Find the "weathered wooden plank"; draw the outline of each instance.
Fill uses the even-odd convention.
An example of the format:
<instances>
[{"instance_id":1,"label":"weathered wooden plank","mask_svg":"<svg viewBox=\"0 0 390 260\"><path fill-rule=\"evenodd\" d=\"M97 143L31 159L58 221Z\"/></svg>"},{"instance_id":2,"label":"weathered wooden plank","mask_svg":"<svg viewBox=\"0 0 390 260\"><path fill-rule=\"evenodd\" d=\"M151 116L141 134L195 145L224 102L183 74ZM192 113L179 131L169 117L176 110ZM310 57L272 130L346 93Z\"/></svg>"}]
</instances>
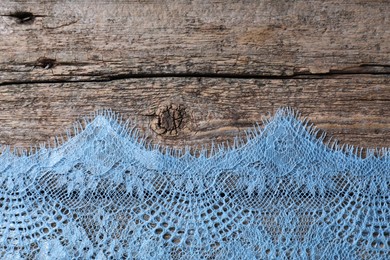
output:
<instances>
[{"instance_id":1,"label":"weathered wooden plank","mask_svg":"<svg viewBox=\"0 0 390 260\"><path fill-rule=\"evenodd\" d=\"M344 143L348 143L365 147L390 147L390 77L371 76L364 79L358 77L318 79L228 79L202 78L165 78L117 80L110 82L59 83L7 85L0 88L0 143L26 147L45 141L54 136L65 133L65 128L70 126L79 117L103 108L111 108L126 118L137 119L137 127L151 135L153 141L175 147L181 147L185 145L198 146L209 144L213 140L218 143L231 139L253 125L269 112L273 113L279 107L289 106L300 111L303 116L307 117L316 125Z\"/></svg>"},{"instance_id":2,"label":"weathered wooden plank","mask_svg":"<svg viewBox=\"0 0 390 260\"><path fill-rule=\"evenodd\" d=\"M80 80L98 80L117 76L169 74L198 74L288 76L305 74L340 73L389 73L390 35L390 6L388 1L340 0L302 0L292 1L284 0L222 1L218 0L208 1L109 1L103 0L83 1L32 0L28 1L2 0L0 6L0 84L16 82ZM18 19L11 16L16 11L27 11L36 16ZM55 59L54 63L42 62L42 57Z\"/></svg>"}]
</instances>

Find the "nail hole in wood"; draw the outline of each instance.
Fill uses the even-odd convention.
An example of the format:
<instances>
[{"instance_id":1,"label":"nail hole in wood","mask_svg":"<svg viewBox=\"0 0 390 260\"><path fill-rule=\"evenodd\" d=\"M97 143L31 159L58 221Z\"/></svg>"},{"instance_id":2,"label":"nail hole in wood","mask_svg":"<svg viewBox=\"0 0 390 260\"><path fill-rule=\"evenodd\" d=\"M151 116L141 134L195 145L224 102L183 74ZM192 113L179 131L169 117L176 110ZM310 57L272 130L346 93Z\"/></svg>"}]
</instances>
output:
<instances>
[{"instance_id":1,"label":"nail hole in wood","mask_svg":"<svg viewBox=\"0 0 390 260\"><path fill-rule=\"evenodd\" d=\"M17 11L8 15L9 16L17 19L18 23L23 24L34 23L32 22L36 19L35 18L34 14L30 12L21 11Z\"/></svg>"},{"instance_id":2,"label":"nail hole in wood","mask_svg":"<svg viewBox=\"0 0 390 260\"><path fill-rule=\"evenodd\" d=\"M53 68L56 64L56 59L49 58L45 57L40 57L37 61L36 66L39 67L43 68L44 69L49 69Z\"/></svg>"}]
</instances>

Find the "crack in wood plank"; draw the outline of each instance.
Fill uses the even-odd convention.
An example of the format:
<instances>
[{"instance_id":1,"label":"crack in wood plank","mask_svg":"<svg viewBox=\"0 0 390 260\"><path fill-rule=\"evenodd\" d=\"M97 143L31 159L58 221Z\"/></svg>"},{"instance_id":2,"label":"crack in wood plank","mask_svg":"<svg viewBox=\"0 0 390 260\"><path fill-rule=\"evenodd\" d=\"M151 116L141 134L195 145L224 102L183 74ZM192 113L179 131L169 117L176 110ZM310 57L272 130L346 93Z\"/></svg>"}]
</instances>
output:
<instances>
[{"instance_id":1,"label":"crack in wood plank","mask_svg":"<svg viewBox=\"0 0 390 260\"><path fill-rule=\"evenodd\" d=\"M228 74L222 73L144 73L146 74L140 73L136 74L130 73L105 75L103 74L98 74L78 75L78 78L85 76L88 78L84 79L75 79L69 78L65 75L52 74L52 79L44 80L40 80L0 81L0 86L24 84L60 83L75 82L109 82L117 80L137 78L191 78L195 77L204 78L226 78L249 79L325 79L334 77L351 76L357 75L364 76L375 75L390 76L390 66L364 65L365 66L351 67L340 70L331 70L325 73L317 73L297 72L292 75L278 76L270 76L250 74L236 74L232 73ZM87 65L89 64L71 63L64 63L58 62L53 59L49 59L55 62L55 66L68 65ZM43 62L39 62L39 66L41 66ZM54 66L50 66L51 69Z\"/></svg>"}]
</instances>

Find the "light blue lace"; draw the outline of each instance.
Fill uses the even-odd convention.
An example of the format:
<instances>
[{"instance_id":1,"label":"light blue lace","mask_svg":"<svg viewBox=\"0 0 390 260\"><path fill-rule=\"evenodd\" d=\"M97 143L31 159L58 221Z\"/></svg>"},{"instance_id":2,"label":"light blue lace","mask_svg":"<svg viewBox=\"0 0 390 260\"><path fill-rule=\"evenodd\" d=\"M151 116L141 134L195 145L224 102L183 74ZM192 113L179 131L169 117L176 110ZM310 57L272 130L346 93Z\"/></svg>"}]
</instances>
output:
<instances>
[{"instance_id":1,"label":"light blue lace","mask_svg":"<svg viewBox=\"0 0 390 260\"><path fill-rule=\"evenodd\" d=\"M69 137L67 141L52 148L42 147L32 154L17 155L4 146L0 158L0 258L5 259L388 259L390 252L390 192L390 152L386 149L367 151L364 160L359 150L349 146L323 145L323 137L316 139L316 131L289 109L282 109L262 127L256 127L247 132L248 141L238 141L231 147L214 148L210 156L203 150L193 155L189 151L165 150L145 143L137 131L120 122L114 113L107 111L98 112L82 127L76 124L76 134Z\"/></svg>"}]
</instances>

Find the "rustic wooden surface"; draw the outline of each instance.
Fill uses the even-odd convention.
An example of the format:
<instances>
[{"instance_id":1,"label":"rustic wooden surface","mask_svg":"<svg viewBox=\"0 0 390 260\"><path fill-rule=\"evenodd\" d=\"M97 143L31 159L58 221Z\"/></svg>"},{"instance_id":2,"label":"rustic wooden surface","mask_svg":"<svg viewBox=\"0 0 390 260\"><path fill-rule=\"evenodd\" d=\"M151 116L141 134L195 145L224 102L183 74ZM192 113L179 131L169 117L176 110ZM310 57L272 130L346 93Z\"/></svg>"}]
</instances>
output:
<instances>
[{"instance_id":1,"label":"rustic wooden surface","mask_svg":"<svg viewBox=\"0 0 390 260\"><path fill-rule=\"evenodd\" d=\"M177 1L48 1L38 0L22 1L2 0L0 7L0 143L26 147L45 141L61 133L78 118L101 108L109 108L122 114L126 118L135 118L140 129L151 134L153 141L176 147L187 145L199 146L214 140L218 142L229 140L258 121L269 112L274 113L278 107L289 106L298 110L316 125L344 143L367 147L390 147L390 4L386 1L375 0L315 1L302 0L292 1ZM21 16L20 11L30 12L32 16Z\"/></svg>"}]
</instances>

